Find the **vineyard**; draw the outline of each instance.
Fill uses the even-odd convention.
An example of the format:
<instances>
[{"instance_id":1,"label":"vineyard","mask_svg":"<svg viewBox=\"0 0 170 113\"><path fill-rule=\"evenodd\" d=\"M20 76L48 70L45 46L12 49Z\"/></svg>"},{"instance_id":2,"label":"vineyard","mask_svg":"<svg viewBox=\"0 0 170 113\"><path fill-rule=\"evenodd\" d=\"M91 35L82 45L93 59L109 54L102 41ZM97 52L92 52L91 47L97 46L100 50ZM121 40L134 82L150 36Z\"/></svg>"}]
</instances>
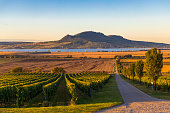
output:
<instances>
[{"instance_id":1,"label":"vineyard","mask_svg":"<svg viewBox=\"0 0 170 113\"><path fill-rule=\"evenodd\" d=\"M91 99L92 95L92 90L97 90L103 87L108 81L110 77L110 75L106 73L84 73L68 74L64 74L44 73L19 73L13 74L9 73L0 77L0 106L3 107L7 106L12 105L12 107L21 107L40 94L43 94L42 102L48 102L56 93L54 92L58 91L57 89L59 86L61 81L63 80L65 84L67 92L70 98L70 104L76 104L77 99L79 98L79 93L77 92L81 92L90 97ZM45 105L48 106L48 104Z\"/></svg>"}]
</instances>

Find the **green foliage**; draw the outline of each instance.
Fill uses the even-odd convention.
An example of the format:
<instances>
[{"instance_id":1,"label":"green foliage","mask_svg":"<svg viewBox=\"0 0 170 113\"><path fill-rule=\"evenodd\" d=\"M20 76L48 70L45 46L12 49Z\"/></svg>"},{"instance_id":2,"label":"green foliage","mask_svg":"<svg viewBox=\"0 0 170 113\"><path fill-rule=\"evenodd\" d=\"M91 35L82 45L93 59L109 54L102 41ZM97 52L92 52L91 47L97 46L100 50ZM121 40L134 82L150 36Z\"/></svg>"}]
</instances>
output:
<instances>
[{"instance_id":1,"label":"green foliage","mask_svg":"<svg viewBox=\"0 0 170 113\"><path fill-rule=\"evenodd\" d=\"M126 75L124 76L127 76L130 80L131 72L130 74L130 69L128 67L126 70Z\"/></svg>"},{"instance_id":2,"label":"green foliage","mask_svg":"<svg viewBox=\"0 0 170 113\"><path fill-rule=\"evenodd\" d=\"M156 91L156 83L157 79L161 76L161 70L163 66L163 55L160 50L158 50L155 48L152 49L147 51L145 55L146 55L146 58L145 67L147 75L148 75L154 84L154 88Z\"/></svg>"},{"instance_id":3,"label":"green foliage","mask_svg":"<svg viewBox=\"0 0 170 113\"><path fill-rule=\"evenodd\" d=\"M71 105L75 105L76 102L78 98L78 95L77 95L75 83L71 83L67 78L67 76L65 76L65 78L67 89L68 89L71 96Z\"/></svg>"},{"instance_id":4,"label":"green foliage","mask_svg":"<svg viewBox=\"0 0 170 113\"><path fill-rule=\"evenodd\" d=\"M122 65L120 61L120 57L118 56L116 59L117 72L120 74L121 73L122 73L123 66Z\"/></svg>"},{"instance_id":5,"label":"green foliage","mask_svg":"<svg viewBox=\"0 0 170 113\"><path fill-rule=\"evenodd\" d=\"M58 79L59 75L57 75L53 77L48 79L49 80L34 83L33 84L25 85L22 86L24 93L24 101L27 101L31 99L38 94L43 91L43 86L49 83L53 82Z\"/></svg>"},{"instance_id":6,"label":"green foliage","mask_svg":"<svg viewBox=\"0 0 170 113\"><path fill-rule=\"evenodd\" d=\"M136 64L132 63L130 64L129 65L129 75L132 76L132 77L134 81L135 71L135 65Z\"/></svg>"},{"instance_id":7,"label":"green foliage","mask_svg":"<svg viewBox=\"0 0 170 113\"><path fill-rule=\"evenodd\" d=\"M124 66L122 73L122 74L126 76L127 74L127 70Z\"/></svg>"},{"instance_id":8,"label":"green foliage","mask_svg":"<svg viewBox=\"0 0 170 113\"><path fill-rule=\"evenodd\" d=\"M16 105L19 109L24 103L23 102L23 91L21 87L17 87L16 90L17 94L16 92L17 99L16 101Z\"/></svg>"},{"instance_id":9,"label":"green foliage","mask_svg":"<svg viewBox=\"0 0 170 113\"><path fill-rule=\"evenodd\" d=\"M40 73L42 74L34 73L9 73L9 74L1 76L0 77L0 102L6 103L11 101L15 99L19 106L20 104L21 106L19 99L21 96L23 100L26 101L32 98L40 92L42 91L42 85L46 84L55 80L57 76L56 74L46 73ZM23 92L21 94L20 90L17 89L18 87L22 89ZM18 98L18 102L17 101Z\"/></svg>"},{"instance_id":10,"label":"green foliage","mask_svg":"<svg viewBox=\"0 0 170 113\"><path fill-rule=\"evenodd\" d=\"M49 100L50 96L52 96L54 92L54 89L55 91L58 87L63 76L61 75L59 75L57 80L53 81L55 82L50 82L50 83L43 86L43 91L45 98L45 100Z\"/></svg>"},{"instance_id":11,"label":"green foliage","mask_svg":"<svg viewBox=\"0 0 170 113\"><path fill-rule=\"evenodd\" d=\"M109 80L110 76L109 74L103 73L80 73L82 74L78 74L70 75L68 73L67 78L73 83L75 83L78 88L84 92L88 94L88 96L92 97L91 96L91 89L97 90L98 89L101 87Z\"/></svg>"},{"instance_id":12,"label":"green foliage","mask_svg":"<svg viewBox=\"0 0 170 113\"><path fill-rule=\"evenodd\" d=\"M12 73L20 73L24 70L23 69L22 67L16 67L12 69L11 72Z\"/></svg>"},{"instance_id":13,"label":"green foliage","mask_svg":"<svg viewBox=\"0 0 170 113\"><path fill-rule=\"evenodd\" d=\"M116 70L115 67L116 69L116 64L114 62L113 68L113 72L117 71Z\"/></svg>"},{"instance_id":14,"label":"green foliage","mask_svg":"<svg viewBox=\"0 0 170 113\"><path fill-rule=\"evenodd\" d=\"M170 91L170 76L161 76L157 79L156 84L157 84L156 87L159 91L161 89L165 90ZM146 76L142 76L141 79L141 86L143 84L147 86L148 87L152 86L151 81L153 80L149 78L151 77ZM140 79L137 75L136 77L135 75L134 80L135 81L140 83ZM125 75L122 75L126 78L129 78Z\"/></svg>"},{"instance_id":15,"label":"green foliage","mask_svg":"<svg viewBox=\"0 0 170 113\"><path fill-rule=\"evenodd\" d=\"M131 58L132 58L132 55L130 54L126 55L123 56L124 59Z\"/></svg>"},{"instance_id":16,"label":"green foliage","mask_svg":"<svg viewBox=\"0 0 170 113\"><path fill-rule=\"evenodd\" d=\"M52 67L51 73L54 73L63 74L67 72L61 67L54 67L53 69Z\"/></svg>"},{"instance_id":17,"label":"green foliage","mask_svg":"<svg viewBox=\"0 0 170 113\"><path fill-rule=\"evenodd\" d=\"M133 78L134 80L135 74L135 65L136 64L132 63L128 65L130 66L127 68L124 67L122 70L122 74L126 77L130 79Z\"/></svg>"},{"instance_id":18,"label":"green foliage","mask_svg":"<svg viewBox=\"0 0 170 113\"><path fill-rule=\"evenodd\" d=\"M141 84L141 78L143 77L143 73L144 63L142 60L140 60L136 62L135 65L135 75L139 77L140 82Z\"/></svg>"},{"instance_id":19,"label":"green foliage","mask_svg":"<svg viewBox=\"0 0 170 113\"><path fill-rule=\"evenodd\" d=\"M117 71L119 74L122 73L122 68L123 68L121 64L117 64Z\"/></svg>"},{"instance_id":20,"label":"green foliage","mask_svg":"<svg viewBox=\"0 0 170 113\"><path fill-rule=\"evenodd\" d=\"M118 101L122 101L123 103L123 99L121 98L119 90L116 83L116 79L114 75L112 75L107 83L108 84L106 84L101 88L96 91L97 90L93 90L92 93L93 97L92 99L88 97L78 98L78 99L77 103L80 104L89 104L102 103L113 102Z\"/></svg>"},{"instance_id":21,"label":"green foliage","mask_svg":"<svg viewBox=\"0 0 170 113\"><path fill-rule=\"evenodd\" d=\"M22 103L28 102L38 95L42 92L46 95L47 101L53 94L54 90L56 90L59 85L60 81L63 76L58 74L48 73L9 73L6 75L0 76L0 102L6 103L16 101L16 105L17 107L21 107L25 104ZM90 91L94 90L98 90L102 87L103 87L105 83L107 83L110 77L110 75L106 73L86 73L88 72L85 73L71 74L67 76L66 84L71 96L71 104L73 105L76 103L78 95L77 96L76 88L78 88L89 95L91 97L92 94L94 94Z\"/></svg>"},{"instance_id":22,"label":"green foliage","mask_svg":"<svg viewBox=\"0 0 170 113\"><path fill-rule=\"evenodd\" d=\"M149 77L144 75L142 78L142 84L138 83L140 82L138 80L140 79L136 76L135 75L135 80L138 81L138 82L135 82L131 80L125 79L123 76L122 78L126 80L126 81L130 83L137 88L149 95L153 97L159 98L161 99L170 100L170 98L168 90L167 84L169 83L169 87L170 85L170 76L162 76L158 78L157 82L157 89L158 89L157 91L153 90L152 91L152 87L148 87L148 86L150 83L148 78ZM145 80L147 82L148 80L148 84L146 83L144 83ZM160 83L160 87L158 84L158 83ZM163 82L165 83L162 83Z\"/></svg>"}]
</instances>

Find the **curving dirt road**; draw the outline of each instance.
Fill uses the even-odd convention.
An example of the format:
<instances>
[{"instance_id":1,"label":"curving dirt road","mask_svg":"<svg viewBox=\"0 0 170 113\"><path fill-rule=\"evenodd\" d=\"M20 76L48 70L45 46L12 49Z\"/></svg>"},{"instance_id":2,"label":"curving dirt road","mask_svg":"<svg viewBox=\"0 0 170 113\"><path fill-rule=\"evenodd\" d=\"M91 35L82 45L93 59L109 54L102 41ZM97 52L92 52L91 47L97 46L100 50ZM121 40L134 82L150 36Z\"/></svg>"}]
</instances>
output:
<instances>
[{"instance_id":1,"label":"curving dirt road","mask_svg":"<svg viewBox=\"0 0 170 113\"><path fill-rule=\"evenodd\" d=\"M116 79L117 83L119 89L121 94L124 101L124 104L122 105L107 109L99 112L106 112L111 113L109 112L116 113L170 113L170 101L166 100L158 99L150 96L139 90L135 87L131 85L125 81L117 74L115 74Z\"/></svg>"}]
</instances>

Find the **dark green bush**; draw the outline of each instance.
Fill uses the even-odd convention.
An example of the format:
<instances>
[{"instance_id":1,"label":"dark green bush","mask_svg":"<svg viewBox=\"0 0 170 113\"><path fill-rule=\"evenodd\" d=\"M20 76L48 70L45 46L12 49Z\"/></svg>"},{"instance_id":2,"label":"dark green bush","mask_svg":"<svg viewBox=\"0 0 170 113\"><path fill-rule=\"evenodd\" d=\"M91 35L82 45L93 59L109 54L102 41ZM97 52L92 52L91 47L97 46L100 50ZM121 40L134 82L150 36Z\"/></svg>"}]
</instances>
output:
<instances>
[{"instance_id":1,"label":"dark green bush","mask_svg":"<svg viewBox=\"0 0 170 113\"><path fill-rule=\"evenodd\" d=\"M21 67L16 67L12 69L11 72L12 73L18 73L23 72L23 68Z\"/></svg>"},{"instance_id":2,"label":"dark green bush","mask_svg":"<svg viewBox=\"0 0 170 113\"><path fill-rule=\"evenodd\" d=\"M52 67L51 73L57 73L62 74L67 72L61 67L54 67L53 69Z\"/></svg>"}]
</instances>

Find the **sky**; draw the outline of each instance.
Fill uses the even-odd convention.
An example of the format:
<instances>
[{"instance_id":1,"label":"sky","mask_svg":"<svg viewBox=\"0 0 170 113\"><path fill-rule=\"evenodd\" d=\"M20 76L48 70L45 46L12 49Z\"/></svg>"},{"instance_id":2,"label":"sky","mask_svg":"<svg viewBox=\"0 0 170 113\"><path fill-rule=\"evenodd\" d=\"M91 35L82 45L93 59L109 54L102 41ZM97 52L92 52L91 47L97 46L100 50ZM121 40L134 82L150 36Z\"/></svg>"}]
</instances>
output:
<instances>
[{"instance_id":1,"label":"sky","mask_svg":"<svg viewBox=\"0 0 170 113\"><path fill-rule=\"evenodd\" d=\"M120 35L130 40L147 41L167 43L170 44L170 0L0 0L0 41L14 41L18 40L29 41L42 41L59 40L64 36L68 34L73 35L85 31L92 31L101 32L107 35Z\"/></svg>"}]
</instances>

